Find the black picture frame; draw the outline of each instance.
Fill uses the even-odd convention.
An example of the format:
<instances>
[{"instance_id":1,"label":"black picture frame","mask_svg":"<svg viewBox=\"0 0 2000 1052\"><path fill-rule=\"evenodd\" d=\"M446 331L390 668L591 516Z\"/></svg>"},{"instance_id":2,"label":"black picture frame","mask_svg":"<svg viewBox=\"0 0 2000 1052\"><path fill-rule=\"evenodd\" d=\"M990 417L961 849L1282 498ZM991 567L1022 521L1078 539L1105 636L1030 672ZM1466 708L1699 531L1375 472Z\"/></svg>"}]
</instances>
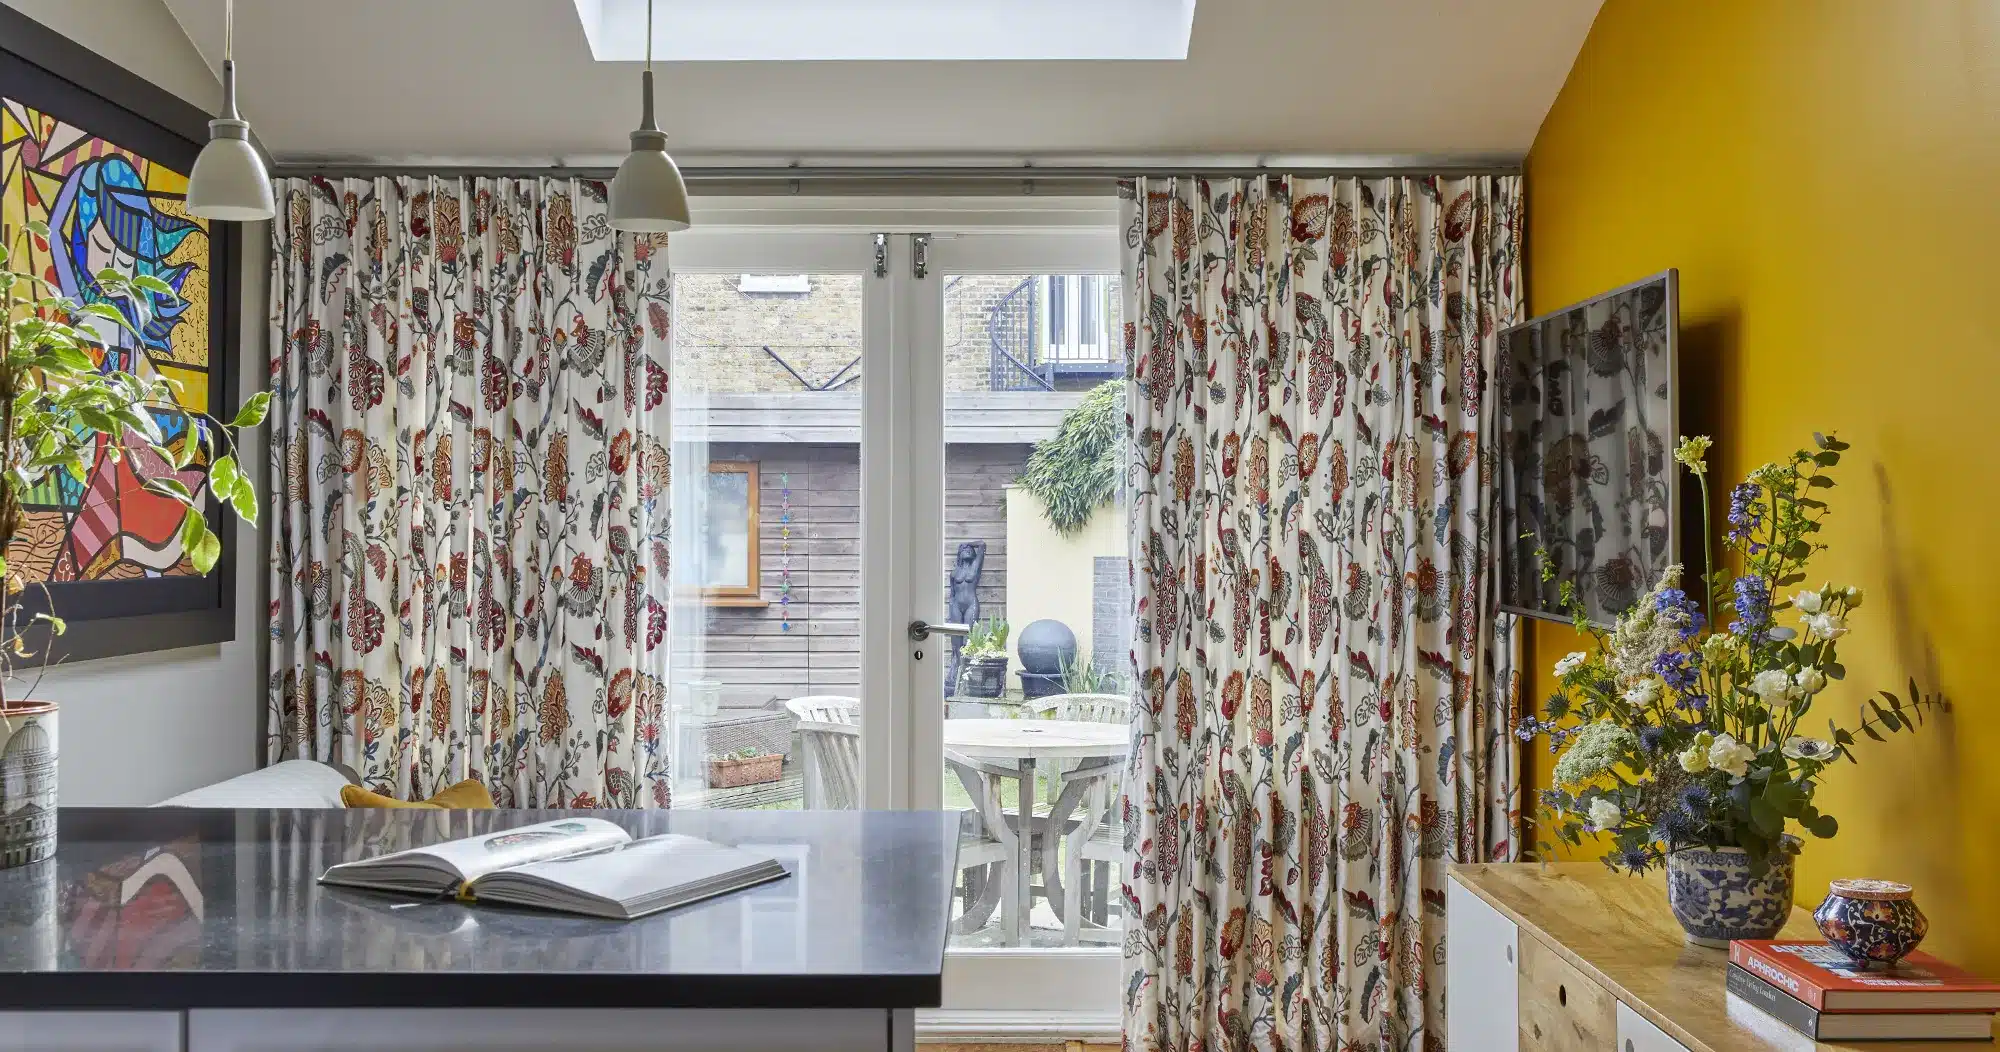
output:
<instances>
[{"instance_id":1,"label":"black picture frame","mask_svg":"<svg viewBox=\"0 0 2000 1052\"><path fill-rule=\"evenodd\" d=\"M67 622L68 632L58 636L32 625L23 635L31 657L16 664L85 660L228 642L235 638L238 530L218 501L209 500L209 525L224 542L216 567L207 576L57 583L26 589L15 599L25 614L53 610ZM207 137L208 113L16 11L0 5L0 92L183 172L189 170ZM240 223L210 223L210 413L229 420L241 403L237 358L241 351L240 298L242 249Z\"/></svg>"}]
</instances>

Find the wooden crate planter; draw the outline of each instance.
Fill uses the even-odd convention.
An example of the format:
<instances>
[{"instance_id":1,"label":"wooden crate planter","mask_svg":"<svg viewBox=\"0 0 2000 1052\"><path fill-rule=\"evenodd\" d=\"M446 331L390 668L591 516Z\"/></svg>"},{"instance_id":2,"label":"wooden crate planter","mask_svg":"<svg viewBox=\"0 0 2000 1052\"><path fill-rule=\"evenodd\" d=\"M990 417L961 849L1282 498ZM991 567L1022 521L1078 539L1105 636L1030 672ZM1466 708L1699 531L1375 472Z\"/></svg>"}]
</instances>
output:
<instances>
[{"instance_id":1,"label":"wooden crate planter","mask_svg":"<svg viewBox=\"0 0 2000 1052\"><path fill-rule=\"evenodd\" d=\"M708 760L708 787L713 788L731 788L778 781L782 778L784 755L780 753L746 758L721 758Z\"/></svg>"}]
</instances>

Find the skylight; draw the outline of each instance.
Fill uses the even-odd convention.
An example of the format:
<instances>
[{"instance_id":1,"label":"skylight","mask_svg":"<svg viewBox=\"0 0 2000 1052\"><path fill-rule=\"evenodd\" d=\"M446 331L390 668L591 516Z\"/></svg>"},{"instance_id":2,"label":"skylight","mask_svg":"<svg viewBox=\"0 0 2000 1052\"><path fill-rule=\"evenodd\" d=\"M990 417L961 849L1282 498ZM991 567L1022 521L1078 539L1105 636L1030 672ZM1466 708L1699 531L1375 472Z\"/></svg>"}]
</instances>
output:
<instances>
[{"instance_id":1,"label":"skylight","mask_svg":"<svg viewBox=\"0 0 2000 1052\"><path fill-rule=\"evenodd\" d=\"M1185 60L1196 0L658 0L654 45L656 61L1001 60ZM640 61L645 53L646 0L573 0L597 61Z\"/></svg>"}]
</instances>

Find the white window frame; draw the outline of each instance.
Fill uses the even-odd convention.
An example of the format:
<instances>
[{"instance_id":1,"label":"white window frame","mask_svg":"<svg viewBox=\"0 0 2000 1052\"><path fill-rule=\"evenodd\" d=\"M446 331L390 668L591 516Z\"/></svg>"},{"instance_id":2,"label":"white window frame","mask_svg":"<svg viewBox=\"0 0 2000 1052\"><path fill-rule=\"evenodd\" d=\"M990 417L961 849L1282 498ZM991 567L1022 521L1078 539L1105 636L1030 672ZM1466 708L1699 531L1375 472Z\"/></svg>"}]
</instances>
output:
<instances>
[{"instance_id":1,"label":"white window frame","mask_svg":"<svg viewBox=\"0 0 2000 1052\"><path fill-rule=\"evenodd\" d=\"M943 802L943 689L934 641L920 662L903 628L912 620L944 621L944 283L953 274L1116 273L1120 264L1116 199L908 199L696 198L694 229L673 235L668 254L675 273L864 273L862 376L862 798L867 808L938 808ZM950 949L946 958L943 1008L919 1015L920 1034L955 1040L1117 1040L1122 965L1117 946L1064 949ZM914 273L912 234L929 234L926 275ZM876 280L874 233L887 233L885 276Z\"/></svg>"}]
</instances>

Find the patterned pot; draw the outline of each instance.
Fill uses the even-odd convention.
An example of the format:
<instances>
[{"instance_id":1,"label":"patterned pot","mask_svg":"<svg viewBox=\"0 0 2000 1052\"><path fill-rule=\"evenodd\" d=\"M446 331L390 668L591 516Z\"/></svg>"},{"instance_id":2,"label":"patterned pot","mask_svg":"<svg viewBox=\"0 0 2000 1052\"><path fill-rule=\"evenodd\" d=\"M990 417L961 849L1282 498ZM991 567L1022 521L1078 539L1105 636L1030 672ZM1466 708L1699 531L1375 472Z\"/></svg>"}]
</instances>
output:
<instances>
[{"instance_id":1,"label":"patterned pot","mask_svg":"<svg viewBox=\"0 0 2000 1052\"><path fill-rule=\"evenodd\" d=\"M13 701L0 708L0 869L22 866L48 858L54 853L56 842L57 705L49 701Z\"/></svg>"},{"instance_id":2,"label":"patterned pot","mask_svg":"<svg viewBox=\"0 0 2000 1052\"><path fill-rule=\"evenodd\" d=\"M1913 889L1907 884L1865 879L1832 880L1828 896L1813 914L1818 927L1829 943L1862 967L1878 962L1887 967L1915 950L1928 932L1928 920L1913 901Z\"/></svg>"},{"instance_id":3,"label":"patterned pot","mask_svg":"<svg viewBox=\"0 0 2000 1052\"><path fill-rule=\"evenodd\" d=\"M1752 878L1747 854L1740 847L1684 848L1667 855L1667 890L1669 906L1692 944L1725 949L1732 939L1773 939L1788 919L1793 900L1795 857L1802 841L1788 834L1764 875Z\"/></svg>"}]
</instances>

